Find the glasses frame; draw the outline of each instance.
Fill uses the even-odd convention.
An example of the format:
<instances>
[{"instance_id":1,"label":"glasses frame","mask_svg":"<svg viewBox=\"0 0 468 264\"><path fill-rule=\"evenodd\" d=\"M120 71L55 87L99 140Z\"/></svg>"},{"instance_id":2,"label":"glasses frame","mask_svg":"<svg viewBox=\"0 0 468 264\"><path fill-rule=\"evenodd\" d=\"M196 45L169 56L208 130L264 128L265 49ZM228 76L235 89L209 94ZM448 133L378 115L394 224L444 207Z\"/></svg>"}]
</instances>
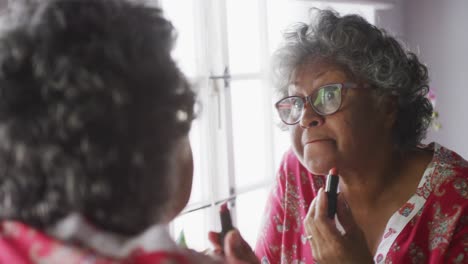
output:
<instances>
[{"instance_id":1,"label":"glasses frame","mask_svg":"<svg viewBox=\"0 0 468 264\"><path fill-rule=\"evenodd\" d=\"M326 84L317 88L314 92L309 95L303 97L301 96L288 96L281 99L275 103L275 107L279 115L279 104L284 100L290 98L299 98L303 101L304 107L302 111L301 117L297 121L293 123L289 123L285 121L280 117L281 121L287 125L294 125L298 124L301 120L303 116L304 111L306 108L307 102L311 106L315 113L321 116L328 116L338 112L341 107L343 101L345 96L348 89L365 88L369 88L369 85L358 85L357 83L347 82L342 83L332 83ZM325 87L332 85L339 85L341 96L340 104L336 110L330 113L322 113L316 108L312 102L312 97L316 98L315 97L320 90Z\"/></svg>"}]
</instances>

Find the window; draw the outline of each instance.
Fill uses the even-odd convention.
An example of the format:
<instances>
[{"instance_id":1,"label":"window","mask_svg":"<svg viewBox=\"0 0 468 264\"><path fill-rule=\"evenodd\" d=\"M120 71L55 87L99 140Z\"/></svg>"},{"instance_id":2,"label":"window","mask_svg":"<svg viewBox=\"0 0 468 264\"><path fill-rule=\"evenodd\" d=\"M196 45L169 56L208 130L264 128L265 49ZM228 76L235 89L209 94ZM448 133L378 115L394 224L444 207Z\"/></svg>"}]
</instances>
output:
<instances>
[{"instance_id":1,"label":"window","mask_svg":"<svg viewBox=\"0 0 468 264\"><path fill-rule=\"evenodd\" d=\"M273 107L273 92L266 78L268 70L268 59L280 41L282 29L293 22L308 21L310 7L326 7L326 3L314 1L272 0L160 0L166 16L171 20L178 31L178 40L173 56L198 92L199 100L202 106L201 114L193 124L190 136L194 155L195 171L191 198L184 212L173 222L171 230L176 239L183 229L188 246L198 250L208 249L207 234L209 230L220 230L218 211L218 205L225 200L230 200L234 225L238 227L248 242L253 246L258 232L266 199L282 155L289 146L289 135L276 127L279 122ZM372 22L374 21L374 7L367 5L344 4L333 3L332 7L342 13L358 12Z\"/></svg>"}]
</instances>

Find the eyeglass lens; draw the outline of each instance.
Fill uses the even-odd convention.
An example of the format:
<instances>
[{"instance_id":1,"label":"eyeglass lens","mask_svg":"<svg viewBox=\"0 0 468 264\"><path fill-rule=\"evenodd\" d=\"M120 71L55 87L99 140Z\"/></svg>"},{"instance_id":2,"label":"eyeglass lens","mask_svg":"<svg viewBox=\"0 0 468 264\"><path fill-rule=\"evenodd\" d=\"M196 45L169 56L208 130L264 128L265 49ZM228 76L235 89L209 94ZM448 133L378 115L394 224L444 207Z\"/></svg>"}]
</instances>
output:
<instances>
[{"instance_id":1,"label":"eyeglass lens","mask_svg":"<svg viewBox=\"0 0 468 264\"><path fill-rule=\"evenodd\" d=\"M330 84L320 88L310 95L306 99L316 112L321 115L329 115L335 113L339 108L341 104L341 92L342 84ZM304 99L301 97L294 96L281 99L276 105L281 120L287 124L296 124L300 120L302 113L304 109Z\"/></svg>"}]
</instances>

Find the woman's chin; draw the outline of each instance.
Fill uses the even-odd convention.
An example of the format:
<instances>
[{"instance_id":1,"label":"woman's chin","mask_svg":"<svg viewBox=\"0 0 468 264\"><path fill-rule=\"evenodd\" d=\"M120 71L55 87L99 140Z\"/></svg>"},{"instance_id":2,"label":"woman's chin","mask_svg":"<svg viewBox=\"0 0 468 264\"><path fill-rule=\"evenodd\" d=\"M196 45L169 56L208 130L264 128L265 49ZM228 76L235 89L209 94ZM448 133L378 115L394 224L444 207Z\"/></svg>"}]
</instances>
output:
<instances>
[{"instance_id":1,"label":"woman's chin","mask_svg":"<svg viewBox=\"0 0 468 264\"><path fill-rule=\"evenodd\" d=\"M325 162L317 162L308 160L305 164L304 164L308 171L315 175L327 175L330 169L334 167L335 166L331 164L333 163Z\"/></svg>"},{"instance_id":2,"label":"woman's chin","mask_svg":"<svg viewBox=\"0 0 468 264\"><path fill-rule=\"evenodd\" d=\"M305 150L303 164L308 170L310 172L316 175L327 175L330 169L337 166L336 158L335 154L330 151L325 151L318 153L314 151L311 153L313 151L306 152Z\"/></svg>"},{"instance_id":3,"label":"woman's chin","mask_svg":"<svg viewBox=\"0 0 468 264\"><path fill-rule=\"evenodd\" d=\"M332 168L337 166L336 161L334 157L321 156L317 157L318 156L311 157L307 155L305 155L303 164L308 170L310 172L315 175L324 175L328 174L329 170Z\"/></svg>"}]
</instances>

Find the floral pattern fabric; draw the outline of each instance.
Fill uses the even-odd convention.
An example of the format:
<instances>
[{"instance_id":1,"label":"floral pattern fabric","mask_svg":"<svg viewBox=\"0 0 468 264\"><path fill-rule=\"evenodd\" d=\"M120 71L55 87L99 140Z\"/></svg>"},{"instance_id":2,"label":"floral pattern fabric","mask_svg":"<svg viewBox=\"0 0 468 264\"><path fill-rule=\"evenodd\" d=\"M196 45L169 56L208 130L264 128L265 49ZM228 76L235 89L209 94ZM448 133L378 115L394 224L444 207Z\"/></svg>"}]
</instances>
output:
<instances>
[{"instance_id":1,"label":"floral pattern fabric","mask_svg":"<svg viewBox=\"0 0 468 264\"><path fill-rule=\"evenodd\" d=\"M400 263L468 263L468 162L454 152L434 143L426 147L434 152L432 160L426 169L415 193L400 209L396 211L388 221L374 259L375 263L395 264ZM255 251L263 264L270 263L291 263L295 264L308 263L315 263L311 249L306 239L302 223L308 210L309 205L325 182L324 176L312 175L299 162L293 152L289 150L284 157L277 178L276 184L270 194L265 211L263 227L260 232Z\"/></svg>"},{"instance_id":2,"label":"floral pattern fabric","mask_svg":"<svg viewBox=\"0 0 468 264\"><path fill-rule=\"evenodd\" d=\"M22 223L13 221L6 221L0 222L0 264L64 264L113 264L117 263L128 264L187 264L200 263L213 264L222 262L192 250L178 248L167 232L165 227L156 226L145 232L140 236L127 240L123 240L117 236L95 229L80 218L69 216L63 222L62 227L54 229L62 232L56 236L68 237L67 242L30 227ZM119 256L123 252L129 253L124 256Z\"/></svg>"}]
</instances>

